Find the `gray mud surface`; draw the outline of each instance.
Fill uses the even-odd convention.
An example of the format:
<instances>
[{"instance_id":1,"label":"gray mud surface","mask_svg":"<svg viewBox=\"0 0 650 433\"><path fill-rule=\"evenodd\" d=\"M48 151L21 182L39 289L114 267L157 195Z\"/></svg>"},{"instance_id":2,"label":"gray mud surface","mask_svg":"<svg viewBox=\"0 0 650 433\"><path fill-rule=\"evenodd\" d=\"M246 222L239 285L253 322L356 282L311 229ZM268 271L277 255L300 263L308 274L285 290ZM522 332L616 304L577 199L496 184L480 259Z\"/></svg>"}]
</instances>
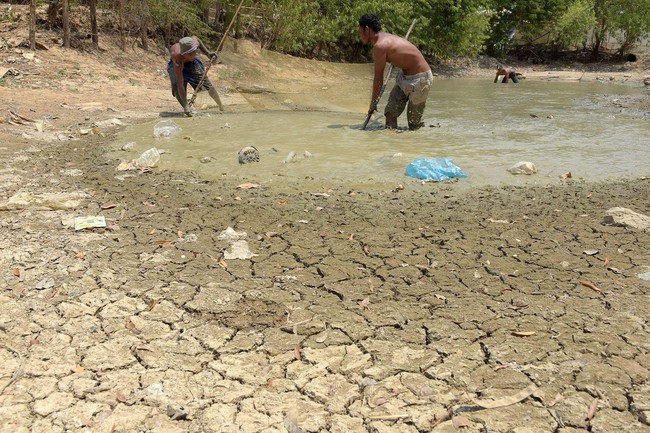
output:
<instances>
[{"instance_id":1,"label":"gray mud surface","mask_svg":"<svg viewBox=\"0 0 650 433\"><path fill-rule=\"evenodd\" d=\"M27 207L1 211L0 432L495 432L650 432L650 337L648 331L650 283L638 276L650 270L650 232L601 224L606 210L619 205L646 214L650 208L650 179L632 179L603 183L567 182L546 187L489 187L461 193L454 184L430 184L402 189L352 190L344 184L323 185L317 190L289 189L278 185L242 190L235 179L207 182L190 175L157 171L118 173L96 137L4 154L2 195L81 193L78 207L60 210ZM74 231L74 217L104 215L108 227ZM238 245L252 257L233 260L235 241L221 235L229 227L239 234Z\"/></svg>"}]
</instances>

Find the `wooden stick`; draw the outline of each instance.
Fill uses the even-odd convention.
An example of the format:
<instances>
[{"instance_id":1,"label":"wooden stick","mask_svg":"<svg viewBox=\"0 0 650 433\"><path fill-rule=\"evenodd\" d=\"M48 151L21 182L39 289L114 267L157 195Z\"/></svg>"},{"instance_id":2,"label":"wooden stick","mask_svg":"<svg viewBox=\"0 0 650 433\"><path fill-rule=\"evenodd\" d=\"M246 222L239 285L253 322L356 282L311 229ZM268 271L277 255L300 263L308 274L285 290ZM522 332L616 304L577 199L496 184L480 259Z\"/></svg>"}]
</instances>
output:
<instances>
[{"instance_id":1,"label":"wooden stick","mask_svg":"<svg viewBox=\"0 0 650 433\"><path fill-rule=\"evenodd\" d=\"M377 420L396 420L410 417L410 415L406 414L399 414L395 415L387 415L369 416L367 419L374 421Z\"/></svg>"}]
</instances>

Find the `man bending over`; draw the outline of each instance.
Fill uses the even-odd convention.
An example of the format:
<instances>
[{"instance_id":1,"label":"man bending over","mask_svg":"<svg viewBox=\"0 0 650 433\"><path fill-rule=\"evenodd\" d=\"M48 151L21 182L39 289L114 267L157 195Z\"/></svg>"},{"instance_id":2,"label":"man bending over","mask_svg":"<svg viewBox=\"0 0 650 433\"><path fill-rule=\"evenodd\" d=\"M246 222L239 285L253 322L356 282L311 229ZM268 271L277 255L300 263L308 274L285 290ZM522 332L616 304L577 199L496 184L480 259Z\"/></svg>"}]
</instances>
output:
<instances>
[{"instance_id":1,"label":"man bending over","mask_svg":"<svg viewBox=\"0 0 650 433\"><path fill-rule=\"evenodd\" d=\"M505 84L510 80L514 83L518 83L519 81L516 74L514 68L500 64L497 64L497 69L494 81L495 84L499 81L499 77L502 77L501 82Z\"/></svg>"},{"instance_id":2,"label":"man bending over","mask_svg":"<svg viewBox=\"0 0 650 433\"><path fill-rule=\"evenodd\" d=\"M397 128L397 119L402 113L408 102L407 116L409 129L414 130L423 126L422 117L433 78L429 65L418 48L404 38L381 31L381 23L379 17L374 14L365 14L359 20L359 32L362 42L373 45L374 65L374 76L371 103L368 114L372 113L377 110L378 99L384 82L384 71L387 61L401 70L396 79L396 84L390 94L384 113L386 120L386 128Z\"/></svg>"},{"instance_id":3,"label":"man bending over","mask_svg":"<svg viewBox=\"0 0 650 433\"><path fill-rule=\"evenodd\" d=\"M171 81L172 93L176 98L183 108L185 115L193 116L187 100L187 82L195 89L196 89L201 79L205 73L204 67L201 61L197 56L197 49L199 49L213 61L216 56L216 53L209 51L199 38L194 36L181 38L178 43L171 46L170 51L170 60L167 67L168 74ZM201 85L202 88L207 90L212 98L217 104L222 112L224 110L217 91L206 76Z\"/></svg>"}]
</instances>

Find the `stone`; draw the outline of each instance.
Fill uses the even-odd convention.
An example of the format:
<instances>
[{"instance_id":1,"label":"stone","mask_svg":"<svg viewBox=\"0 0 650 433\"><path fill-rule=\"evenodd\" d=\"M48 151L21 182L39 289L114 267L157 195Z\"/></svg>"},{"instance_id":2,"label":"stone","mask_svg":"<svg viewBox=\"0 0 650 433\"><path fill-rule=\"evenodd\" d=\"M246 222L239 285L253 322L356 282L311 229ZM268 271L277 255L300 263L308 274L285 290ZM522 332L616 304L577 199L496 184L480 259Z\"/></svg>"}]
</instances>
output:
<instances>
[{"instance_id":1,"label":"stone","mask_svg":"<svg viewBox=\"0 0 650 433\"><path fill-rule=\"evenodd\" d=\"M635 228L642 230L650 230L650 217L633 211L629 209L620 207L615 207L608 210L607 209L603 224L610 225Z\"/></svg>"}]
</instances>

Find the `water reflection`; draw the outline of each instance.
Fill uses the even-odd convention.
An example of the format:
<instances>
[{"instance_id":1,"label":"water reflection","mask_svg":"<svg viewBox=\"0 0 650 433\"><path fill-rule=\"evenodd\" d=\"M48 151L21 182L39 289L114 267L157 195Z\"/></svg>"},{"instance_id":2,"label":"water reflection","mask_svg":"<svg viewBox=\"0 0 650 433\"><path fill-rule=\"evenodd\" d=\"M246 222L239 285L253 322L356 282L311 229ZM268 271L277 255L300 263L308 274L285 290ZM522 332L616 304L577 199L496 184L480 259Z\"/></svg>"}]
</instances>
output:
<instances>
[{"instance_id":1,"label":"water reflection","mask_svg":"<svg viewBox=\"0 0 650 433\"><path fill-rule=\"evenodd\" d=\"M461 185L548 183L568 171L576 178L601 179L612 176L646 174L648 150L639 138L650 136L650 123L642 117L613 110L610 101L614 96L642 92L640 88L613 84L525 81L520 85L493 85L490 80L458 79L439 80L434 83L424 116L425 127L417 131L383 130L383 118L376 113L366 131L362 131L370 86L369 79L364 81L353 79L334 88L323 88L291 94L246 95L249 105L230 106L224 114L217 111L192 118L172 117L183 130L169 139L153 139L152 132L155 122L131 127L121 134L115 145L116 150L127 142L136 142L134 149L127 155L122 152L120 158L129 159L154 146L167 151L159 163L162 169L195 171L206 177L236 176L254 182L271 182L279 176L292 179L337 179L356 183L372 182L402 183L417 180L405 177L404 170L412 160L422 157L449 157L470 177L460 180ZM505 170L519 161L531 161L538 167L538 175L529 177L513 176ZM244 146L256 146L262 156L259 163L240 165L236 154ZM291 162L286 161L292 151L295 155ZM404 114L399 125L406 126ZM254 107L262 107L263 111L254 111Z\"/></svg>"}]
</instances>

